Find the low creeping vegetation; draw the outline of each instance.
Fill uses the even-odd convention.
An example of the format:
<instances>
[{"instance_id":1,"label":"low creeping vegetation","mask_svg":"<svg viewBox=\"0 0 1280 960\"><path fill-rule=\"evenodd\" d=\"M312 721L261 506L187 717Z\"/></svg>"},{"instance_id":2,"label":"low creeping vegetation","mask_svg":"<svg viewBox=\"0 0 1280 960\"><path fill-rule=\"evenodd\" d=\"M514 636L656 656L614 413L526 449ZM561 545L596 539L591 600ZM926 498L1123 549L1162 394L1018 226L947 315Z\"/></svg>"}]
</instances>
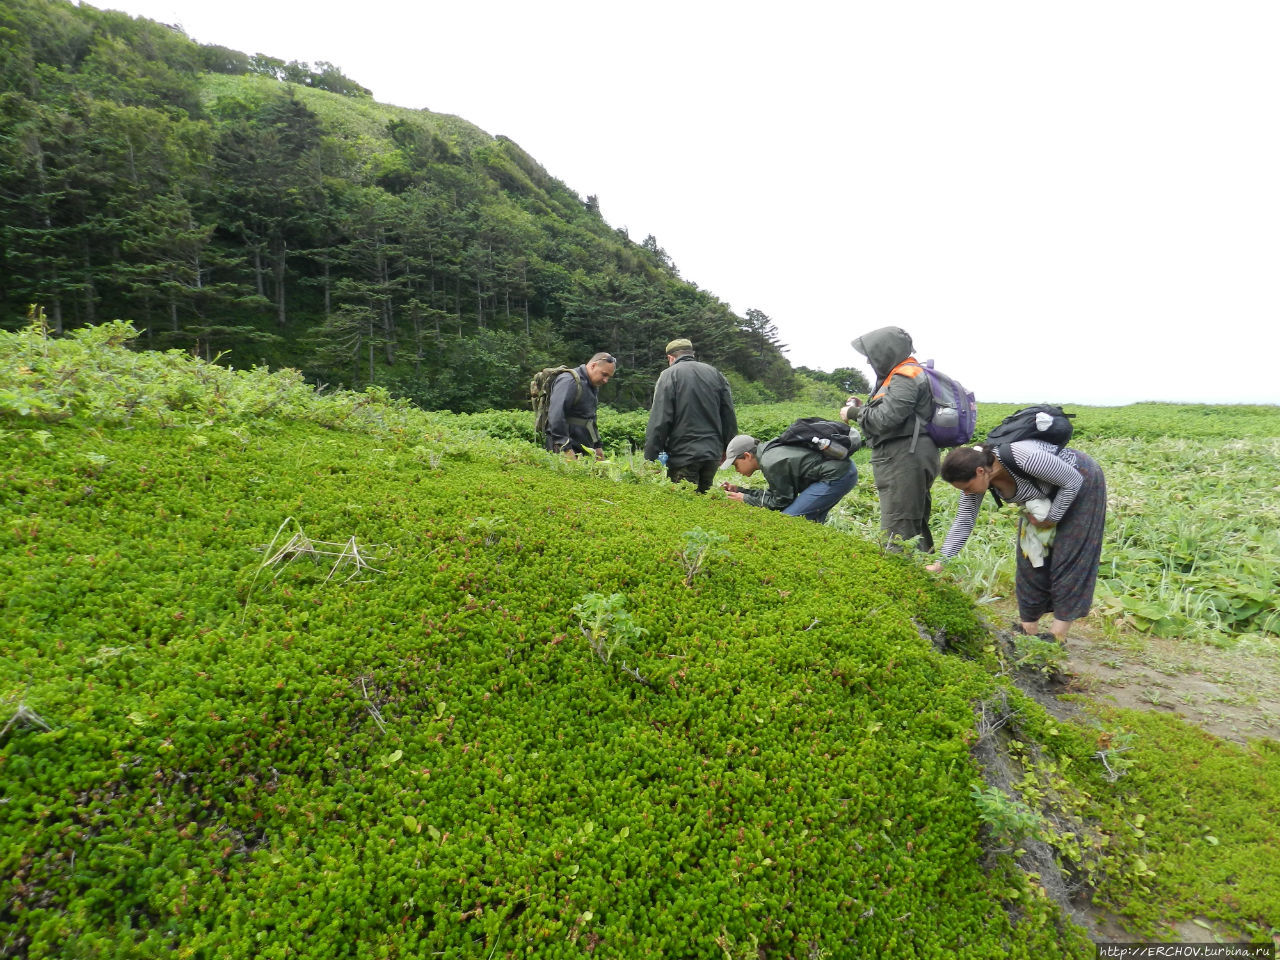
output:
<instances>
[{"instance_id":1,"label":"low creeping vegetation","mask_svg":"<svg viewBox=\"0 0 1280 960\"><path fill-rule=\"evenodd\" d=\"M197 408L161 409L149 385L169 383L149 357L133 381L123 347L0 336L0 391L29 399L5 408L0 565L8 655L1 659L0 955L34 957L720 956L1092 957L1094 951L1047 880L997 840L974 792L987 747L1007 757L1002 791L1044 819L1040 843L1119 917L1151 928L1196 913L1262 936L1276 909L1275 754L1250 750L1219 758L1204 744L1121 717L1104 728L1134 730L1133 749L1120 755L1099 730L1061 724L1005 686L972 605L955 587L923 574L915 561L829 529L647 482L619 482L522 444L449 431L435 417L361 395L299 398L270 413L224 417L220 411L262 409L243 392L304 390L261 373L193 373L220 391L163 386L165 398L198 396ZM290 563L265 577L263 545L301 533L312 543L384 544L373 575L325 583L329 564ZM121 410L81 396L100 375L115 378ZM695 580L680 557L698 529L708 547ZM1164 750L1205 767L1187 777L1162 766ZM1188 867L1204 851L1215 857L1202 884ZM1236 793L1227 805L1210 800L1215 779Z\"/></svg>"}]
</instances>

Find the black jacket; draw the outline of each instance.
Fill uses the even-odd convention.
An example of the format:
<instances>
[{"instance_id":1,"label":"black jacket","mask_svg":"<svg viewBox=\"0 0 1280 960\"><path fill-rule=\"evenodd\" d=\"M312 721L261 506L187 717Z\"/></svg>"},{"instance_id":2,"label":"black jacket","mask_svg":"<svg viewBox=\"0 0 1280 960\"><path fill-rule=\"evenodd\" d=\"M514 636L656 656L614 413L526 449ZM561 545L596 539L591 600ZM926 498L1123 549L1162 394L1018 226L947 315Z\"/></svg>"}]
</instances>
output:
<instances>
[{"instance_id":1,"label":"black jacket","mask_svg":"<svg viewBox=\"0 0 1280 960\"><path fill-rule=\"evenodd\" d=\"M692 463L722 460L728 443L737 432L737 422L729 384L715 367L686 356L675 360L657 379L647 425L644 453L646 459L655 460L664 449L668 452L668 466L679 467Z\"/></svg>"}]
</instances>

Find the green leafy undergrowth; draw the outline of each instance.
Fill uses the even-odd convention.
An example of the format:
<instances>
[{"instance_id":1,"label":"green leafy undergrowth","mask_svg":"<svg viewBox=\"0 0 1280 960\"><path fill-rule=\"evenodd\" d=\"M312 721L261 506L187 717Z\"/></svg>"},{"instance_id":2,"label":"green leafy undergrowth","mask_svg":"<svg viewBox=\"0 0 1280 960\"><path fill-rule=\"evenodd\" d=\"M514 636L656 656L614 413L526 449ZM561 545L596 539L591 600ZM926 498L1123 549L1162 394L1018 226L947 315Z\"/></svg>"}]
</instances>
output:
<instances>
[{"instance_id":1,"label":"green leafy undergrowth","mask_svg":"<svg viewBox=\"0 0 1280 960\"><path fill-rule=\"evenodd\" d=\"M1230 440L1280 437L1280 407L1258 405L1215 405L1140 403L1117 407L1097 407L1066 404L1064 409L1075 415L1073 444L1084 445L1100 440L1140 440L1159 443L1172 438L1203 440ZM781 403L739 404L736 411L740 431L764 440L779 436L796 418L817 416L837 418L838 404L829 406L795 401ZM496 438L536 442L531 410L503 410L472 414L440 414L442 420L463 429L480 431ZM606 449L617 453L643 448L648 414L643 410L621 412L606 406L600 408L598 422ZM1027 404L980 403L977 436L980 440L1006 416Z\"/></svg>"},{"instance_id":2,"label":"green leafy undergrowth","mask_svg":"<svg viewBox=\"0 0 1280 960\"><path fill-rule=\"evenodd\" d=\"M983 870L970 707L993 687L979 664L935 651L930 634L975 647L982 636L967 599L907 561L825 528L708 497L684 496L473 450L282 420L274 428L42 426L10 430L0 461L0 555L5 631L0 697L9 727L0 738L0 950L20 956L372 957L393 956L712 956L753 943L763 956L1086 957L1090 949L1017 872ZM377 563L354 581L330 577L332 562L299 558L270 577L257 574L286 517L317 542L379 546ZM588 594L621 595L634 626L625 658L648 682L637 683L592 652L573 608ZM697 527L727 538L708 575L691 578L674 560Z\"/></svg>"},{"instance_id":3,"label":"green leafy undergrowth","mask_svg":"<svg viewBox=\"0 0 1280 960\"><path fill-rule=\"evenodd\" d=\"M792 401L785 403L739 405L736 410L739 432L749 434L760 440L777 438L792 422L802 417L823 416L835 419L838 413L838 406L826 407ZM496 438L538 443L533 427L533 413L526 410L503 410L471 414L439 414L441 421L462 429L482 432ZM611 453L643 451L648 415L646 410L619 411L603 405L598 412L598 424L605 449Z\"/></svg>"},{"instance_id":4,"label":"green leafy undergrowth","mask_svg":"<svg viewBox=\"0 0 1280 960\"><path fill-rule=\"evenodd\" d=\"M1169 435L1159 439L1126 438L1083 441L1079 445L1104 467L1108 488L1108 514L1097 595L1097 609L1106 624L1167 637L1190 638L1226 645L1245 638L1274 649L1274 638L1280 635L1280 615L1274 598L1280 593L1280 487L1263 481L1280 458L1280 439L1264 436L1245 439L1187 439L1176 434L1189 426L1171 414L1166 422ZM1015 552L1011 544L1017 527L1013 507L998 510L988 501L982 505L970 540L948 568L974 597L1012 596ZM939 543L955 510L957 495L948 485L935 484L935 538ZM862 506L856 502L837 512L836 523ZM874 522L874 517L858 517L852 528Z\"/></svg>"},{"instance_id":5,"label":"green leafy undergrowth","mask_svg":"<svg viewBox=\"0 0 1280 960\"><path fill-rule=\"evenodd\" d=\"M1143 402L1119 406L1086 406L1055 400L1061 405L1066 413L1074 414L1072 444L1096 440L1131 439L1157 441L1169 438L1230 440L1244 438L1280 438L1280 406L1236 404L1228 405ZM1036 400L1023 404L983 403L979 397L978 437L983 437L1005 417Z\"/></svg>"},{"instance_id":6,"label":"green leafy undergrowth","mask_svg":"<svg viewBox=\"0 0 1280 960\"><path fill-rule=\"evenodd\" d=\"M1104 827L1133 846L1141 857L1143 876L1118 871L1100 882L1095 898L1141 932L1164 939L1183 939L1171 924L1203 917L1257 943L1280 935L1280 834L1280 744L1263 738L1246 746L1225 742L1173 716L1146 711L1110 710L1102 715L1105 726L1129 731L1128 771L1118 782L1120 800L1105 817Z\"/></svg>"},{"instance_id":7,"label":"green leafy undergrowth","mask_svg":"<svg viewBox=\"0 0 1280 960\"><path fill-rule=\"evenodd\" d=\"M148 427L265 425L272 430L278 422L302 421L351 430L361 429L384 436L416 435L444 439L437 420L406 401L392 399L384 388L372 387L361 393L342 391L323 397L293 369L271 371L262 366L240 371L200 360L182 351L134 351L124 346L139 335L131 325L121 320L78 329L61 338L49 337L42 312L35 308L26 329L0 333L0 423L26 427L56 423ZM455 441L465 441L468 433L454 426L448 431Z\"/></svg>"}]
</instances>

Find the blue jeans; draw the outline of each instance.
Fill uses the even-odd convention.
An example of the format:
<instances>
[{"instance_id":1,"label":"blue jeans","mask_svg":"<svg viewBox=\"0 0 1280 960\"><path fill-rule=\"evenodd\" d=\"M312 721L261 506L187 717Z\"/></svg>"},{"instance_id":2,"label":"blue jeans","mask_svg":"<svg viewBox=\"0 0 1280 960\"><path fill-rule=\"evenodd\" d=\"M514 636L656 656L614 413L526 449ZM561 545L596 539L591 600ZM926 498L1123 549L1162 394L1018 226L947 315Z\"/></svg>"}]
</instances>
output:
<instances>
[{"instance_id":1,"label":"blue jeans","mask_svg":"<svg viewBox=\"0 0 1280 960\"><path fill-rule=\"evenodd\" d=\"M803 489L795 499L782 512L789 516L802 516L814 522L824 523L831 508L853 488L857 480L856 466L851 462L848 473L843 477L834 481L816 481Z\"/></svg>"}]
</instances>

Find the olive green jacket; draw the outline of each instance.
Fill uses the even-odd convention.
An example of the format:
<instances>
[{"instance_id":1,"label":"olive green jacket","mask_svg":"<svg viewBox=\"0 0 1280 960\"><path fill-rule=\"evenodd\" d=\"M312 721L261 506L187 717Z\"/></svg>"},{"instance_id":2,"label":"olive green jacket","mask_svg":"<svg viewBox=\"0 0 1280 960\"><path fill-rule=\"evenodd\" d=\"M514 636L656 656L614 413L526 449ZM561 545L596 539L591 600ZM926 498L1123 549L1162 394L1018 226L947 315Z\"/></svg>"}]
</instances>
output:
<instances>
[{"instance_id":1,"label":"olive green jacket","mask_svg":"<svg viewBox=\"0 0 1280 960\"><path fill-rule=\"evenodd\" d=\"M912 341L906 332L896 327L884 327L853 340L854 349L866 356L877 378L876 387L869 402L858 409L856 416L863 433L873 449L892 439L914 436L918 420L927 421L933 416L933 401L927 375L917 366L914 377L906 372L899 372L890 379L886 390L885 381L894 368L911 357Z\"/></svg>"},{"instance_id":2,"label":"olive green jacket","mask_svg":"<svg viewBox=\"0 0 1280 960\"><path fill-rule=\"evenodd\" d=\"M687 356L678 358L663 371L657 380L646 430L644 453L646 459L655 461L664 449L668 454L668 467L678 467L697 462L720 461L730 440L738 431L731 391L726 379L715 367Z\"/></svg>"},{"instance_id":3,"label":"olive green jacket","mask_svg":"<svg viewBox=\"0 0 1280 960\"><path fill-rule=\"evenodd\" d=\"M757 449L761 470L768 484L768 490L744 490L744 503L780 511L789 506L803 490L814 482L839 480L847 474L852 461L848 459L829 459L818 452L794 445L772 442Z\"/></svg>"}]
</instances>

